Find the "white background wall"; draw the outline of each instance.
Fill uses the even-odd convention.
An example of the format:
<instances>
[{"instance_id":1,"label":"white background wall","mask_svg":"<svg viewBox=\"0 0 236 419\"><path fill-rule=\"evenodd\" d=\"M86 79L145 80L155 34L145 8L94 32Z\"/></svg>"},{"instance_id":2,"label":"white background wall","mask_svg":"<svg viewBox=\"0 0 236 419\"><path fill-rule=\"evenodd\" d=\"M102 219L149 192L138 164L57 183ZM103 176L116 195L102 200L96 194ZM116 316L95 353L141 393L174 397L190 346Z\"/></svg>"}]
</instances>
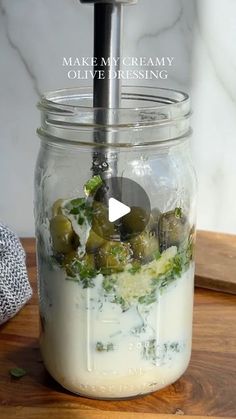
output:
<instances>
[{"instance_id":1,"label":"white background wall","mask_svg":"<svg viewBox=\"0 0 236 419\"><path fill-rule=\"evenodd\" d=\"M194 115L192 121L194 132L192 140L193 157L199 180L199 195L198 228L203 229L236 233L236 200L235 196L236 166L236 7L236 0L139 0L136 6L126 7L124 37L125 41L124 56L175 56L175 64L166 80L145 82L149 85L182 89L191 93ZM62 65L62 56L85 56L92 55L92 7L80 4L78 0L0 0L0 195L0 218L16 230L19 235L25 236L34 234L33 215L33 173L39 143L35 131L40 122L39 113L35 106L42 91L59 88L76 86L75 82L67 79L66 72Z\"/></svg>"}]
</instances>

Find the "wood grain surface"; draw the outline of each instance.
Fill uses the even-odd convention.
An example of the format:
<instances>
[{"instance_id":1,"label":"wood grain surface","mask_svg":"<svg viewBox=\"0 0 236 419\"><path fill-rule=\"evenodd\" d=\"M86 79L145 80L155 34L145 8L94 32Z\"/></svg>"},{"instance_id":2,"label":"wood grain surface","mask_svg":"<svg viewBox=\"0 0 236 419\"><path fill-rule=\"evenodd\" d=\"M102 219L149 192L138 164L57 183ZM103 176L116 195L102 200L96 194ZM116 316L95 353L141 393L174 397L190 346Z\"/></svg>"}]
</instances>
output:
<instances>
[{"instance_id":1,"label":"wood grain surface","mask_svg":"<svg viewBox=\"0 0 236 419\"><path fill-rule=\"evenodd\" d=\"M9 417L13 417L16 419L42 419L46 418L55 419L173 419L173 415L158 414L146 413L118 412L104 411L100 411L88 410L84 411L80 409L72 408L59 408L43 407L45 408L37 407L12 407L8 408L4 407L0 408L1 419L9 419ZM184 419L205 419L205 416L194 416L184 415ZM211 419L226 419L226 417L211 417Z\"/></svg>"},{"instance_id":2,"label":"wood grain surface","mask_svg":"<svg viewBox=\"0 0 236 419\"><path fill-rule=\"evenodd\" d=\"M51 378L44 368L38 346L38 307L36 287L36 276L34 239L23 239L23 244L27 252L27 262L29 275L34 291L33 299L15 317L0 328L0 418L35 419L57 418L62 419L86 418L103 419L107 418L122 419L150 419L154 417L168 419L173 415L185 415L185 418L228 417L236 418L236 296L224 293L205 290L196 288L195 293L194 322L193 335L193 350L190 364L186 372L177 382L163 390L137 399L121 401L101 401L84 398L73 395L65 390ZM11 367L21 367L27 369L27 375L19 379L14 379L8 374ZM204 246L204 233L199 233L203 235L200 239L200 244ZM205 248L206 261L208 248Z\"/></svg>"},{"instance_id":3,"label":"wood grain surface","mask_svg":"<svg viewBox=\"0 0 236 419\"><path fill-rule=\"evenodd\" d=\"M196 271L195 284L200 287L236 294L236 236L234 235L218 233L199 231L197 235L196 252Z\"/></svg>"}]
</instances>

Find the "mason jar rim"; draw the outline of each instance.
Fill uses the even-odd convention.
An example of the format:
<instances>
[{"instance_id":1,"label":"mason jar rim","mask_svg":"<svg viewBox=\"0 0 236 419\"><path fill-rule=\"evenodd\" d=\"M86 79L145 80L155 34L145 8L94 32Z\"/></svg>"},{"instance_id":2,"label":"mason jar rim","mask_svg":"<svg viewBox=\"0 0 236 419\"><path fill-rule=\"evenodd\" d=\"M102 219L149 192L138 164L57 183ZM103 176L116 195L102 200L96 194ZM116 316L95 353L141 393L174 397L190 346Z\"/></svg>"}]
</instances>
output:
<instances>
[{"instance_id":1,"label":"mason jar rim","mask_svg":"<svg viewBox=\"0 0 236 419\"><path fill-rule=\"evenodd\" d=\"M181 141L190 135L191 131L189 119L191 115L190 102L188 94L177 90L146 86L122 86L121 108L93 108L93 87L70 88L49 92L43 95L38 105L41 112L41 126L37 131L40 137L51 142L84 145L92 146L99 143L99 147L138 147L159 144L174 141Z\"/></svg>"},{"instance_id":2,"label":"mason jar rim","mask_svg":"<svg viewBox=\"0 0 236 419\"><path fill-rule=\"evenodd\" d=\"M156 110L162 110L167 109L171 106L173 108L179 108L183 105L190 105L190 99L188 94L180 90L174 89L149 86L126 85L122 87L122 99L124 100L129 99L129 96L135 96L137 100L141 100L163 104L163 106L134 106L136 107L121 106L116 108L112 108L113 111L127 111L132 112ZM91 86L86 86L84 87L74 87L45 92L41 97L41 99L38 103L38 108L42 111L54 113L57 112L61 115L64 111L67 116L69 113L74 115L77 110L86 112L90 110L96 111L103 110L107 112L108 108L88 106L70 103L65 103L66 99L74 99L84 100L93 98L93 90ZM132 90L139 93L130 93L129 90Z\"/></svg>"}]
</instances>

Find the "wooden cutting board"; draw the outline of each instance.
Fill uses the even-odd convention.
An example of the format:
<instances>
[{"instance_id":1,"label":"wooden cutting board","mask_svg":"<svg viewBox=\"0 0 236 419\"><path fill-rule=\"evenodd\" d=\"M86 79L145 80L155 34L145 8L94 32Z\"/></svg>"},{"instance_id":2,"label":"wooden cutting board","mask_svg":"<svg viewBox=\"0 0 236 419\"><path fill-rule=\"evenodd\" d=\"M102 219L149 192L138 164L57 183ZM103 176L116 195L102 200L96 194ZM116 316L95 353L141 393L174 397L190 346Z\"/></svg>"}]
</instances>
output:
<instances>
[{"instance_id":1,"label":"wooden cutting board","mask_svg":"<svg viewBox=\"0 0 236 419\"><path fill-rule=\"evenodd\" d=\"M196 268L195 285L199 287L210 289L218 291L222 291L227 293L236 294L236 236L234 235L202 231L198 231L197 235L196 250Z\"/></svg>"},{"instance_id":2,"label":"wooden cutting board","mask_svg":"<svg viewBox=\"0 0 236 419\"><path fill-rule=\"evenodd\" d=\"M78 409L44 407L44 408L39 407L35 408L25 408L20 407L14 408L0 408L0 415L1 419L8 419L11 417L15 419L173 419L173 415L145 413L120 412L84 410ZM184 419L206 419L206 416L194 416L184 415ZM216 417L211 416L211 419L226 419L226 417Z\"/></svg>"},{"instance_id":3,"label":"wooden cutting board","mask_svg":"<svg viewBox=\"0 0 236 419\"><path fill-rule=\"evenodd\" d=\"M22 239L27 255L27 266L30 279L34 292L33 297L18 315L0 327L0 419L7 419L155 419L170 419L174 417L183 415L185 419L217 419L236 418L236 330L235 326L236 312L236 296L228 293L216 292L199 288L195 288L195 297L193 331L193 350L190 364L187 370L179 380L161 391L140 398L121 401L110 401L94 400L76 396L61 388L49 375L44 368L38 345L39 324L38 319L38 306L36 278L35 243L33 239ZM235 266L233 262L230 266L227 261L235 261L235 238L227 235L200 232L198 236L197 251L197 272L198 278L207 278L214 282L214 275L217 276L214 287L218 288L218 278L231 278L230 267L235 274ZM12 379L9 374L9 370L14 367L26 368L27 375L18 380ZM219 261L212 253L217 248L217 254L226 268L220 270ZM217 236L219 246L213 246L216 241ZM231 284L226 290L232 292ZM213 261L215 266L210 265Z\"/></svg>"}]
</instances>

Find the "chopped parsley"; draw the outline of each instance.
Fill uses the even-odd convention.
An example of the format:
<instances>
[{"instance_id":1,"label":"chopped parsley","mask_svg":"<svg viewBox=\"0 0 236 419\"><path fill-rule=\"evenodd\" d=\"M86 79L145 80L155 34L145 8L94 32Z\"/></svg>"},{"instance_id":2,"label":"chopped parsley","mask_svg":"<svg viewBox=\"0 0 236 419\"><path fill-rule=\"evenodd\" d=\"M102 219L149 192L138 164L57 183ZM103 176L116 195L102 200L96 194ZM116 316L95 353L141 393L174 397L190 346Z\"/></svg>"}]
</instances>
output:
<instances>
[{"instance_id":1,"label":"chopped parsley","mask_svg":"<svg viewBox=\"0 0 236 419\"><path fill-rule=\"evenodd\" d=\"M77 208L77 207L83 209L85 208L86 203L86 199L84 198L77 198L72 200L67 204L66 208L67 207L69 209L68 207Z\"/></svg>"},{"instance_id":2,"label":"chopped parsley","mask_svg":"<svg viewBox=\"0 0 236 419\"><path fill-rule=\"evenodd\" d=\"M95 285L93 280L94 276L95 278L99 272L94 268L87 263L86 264L86 260L77 260L75 259L72 263L66 266L67 276L68 274L68 280L72 280L80 282L83 286L83 288L93 288Z\"/></svg>"},{"instance_id":3,"label":"chopped parsley","mask_svg":"<svg viewBox=\"0 0 236 419\"><path fill-rule=\"evenodd\" d=\"M80 208L79 207L75 207L70 210L70 214L74 215L78 215L80 212Z\"/></svg>"},{"instance_id":4,"label":"chopped parsley","mask_svg":"<svg viewBox=\"0 0 236 419\"><path fill-rule=\"evenodd\" d=\"M82 225L87 219L90 224L92 222L93 210L91 203L85 198L78 198L72 200L67 203L65 207L69 214L73 215L78 216L77 221L79 225Z\"/></svg>"},{"instance_id":5,"label":"chopped parsley","mask_svg":"<svg viewBox=\"0 0 236 419\"><path fill-rule=\"evenodd\" d=\"M161 253L159 250L154 253L154 257L156 260L160 259L161 255Z\"/></svg>"},{"instance_id":6,"label":"chopped parsley","mask_svg":"<svg viewBox=\"0 0 236 419\"><path fill-rule=\"evenodd\" d=\"M155 302L156 302L156 291L154 288L153 291L149 294L139 297L138 302L140 304L142 304L149 305Z\"/></svg>"},{"instance_id":7,"label":"chopped parsley","mask_svg":"<svg viewBox=\"0 0 236 419\"><path fill-rule=\"evenodd\" d=\"M124 297L118 296L116 295L113 300L112 302L120 305L123 312L127 311L130 307L129 303L123 298Z\"/></svg>"},{"instance_id":8,"label":"chopped parsley","mask_svg":"<svg viewBox=\"0 0 236 419\"><path fill-rule=\"evenodd\" d=\"M103 289L108 293L110 293L115 290L114 289L115 282L116 282L114 278L108 276L107 278L106 276L102 283Z\"/></svg>"},{"instance_id":9,"label":"chopped parsley","mask_svg":"<svg viewBox=\"0 0 236 419\"><path fill-rule=\"evenodd\" d=\"M90 179L88 180L84 186L84 191L86 195L86 196L90 196L95 194L97 190L103 183L102 179L99 175L95 175L97 176L94 176Z\"/></svg>"},{"instance_id":10,"label":"chopped parsley","mask_svg":"<svg viewBox=\"0 0 236 419\"><path fill-rule=\"evenodd\" d=\"M16 378L20 378L26 375L27 373L27 371L25 369L17 367L10 369L10 371L9 372L12 377Z\"/></svg>"},{"instance_id":11,"label":"chopped parsley","mask_svg":"<svg viewBox=\"0 0 236 419\"><path fill-rule=\"evenodd\" d=\"M176 207L178 208L175 208L174 214L176 218L181 218L183 214L182 213L182 209L180 207Z\"/></svg>"},{"instance_id":12,"label":"chopped parsley","mask_svg":"<svg viewBox=\"0 0 236 419\"><path fill-rule=\"evenodd\" d=\"M85 220L81 215L78 219L78 224L81 225L84 223Z\"/></svg>"},{"instance_id":13,"label":"chopped parsley","mask_svg":"<svg viewBox=\"0 0 236 419\"><path fill-rule=\"evenodd\" d=\"M123 262L126 261L127 257L127 249L122 246L119 244L116 245L111 247L109 253L116 258L119 262Z\"/></svg>"},{"instance_id":14,"label":"chopped parsley","mask_svg":"<svg viewBox=\"0 0 236 419\"><path fill-rule=\"evenodd\" d=\"M135 274L141 270L141 263L139 261L135 261L132 265L132 267L127 271L130 273L134 275Z\"/></svg>"}]
</instances>

